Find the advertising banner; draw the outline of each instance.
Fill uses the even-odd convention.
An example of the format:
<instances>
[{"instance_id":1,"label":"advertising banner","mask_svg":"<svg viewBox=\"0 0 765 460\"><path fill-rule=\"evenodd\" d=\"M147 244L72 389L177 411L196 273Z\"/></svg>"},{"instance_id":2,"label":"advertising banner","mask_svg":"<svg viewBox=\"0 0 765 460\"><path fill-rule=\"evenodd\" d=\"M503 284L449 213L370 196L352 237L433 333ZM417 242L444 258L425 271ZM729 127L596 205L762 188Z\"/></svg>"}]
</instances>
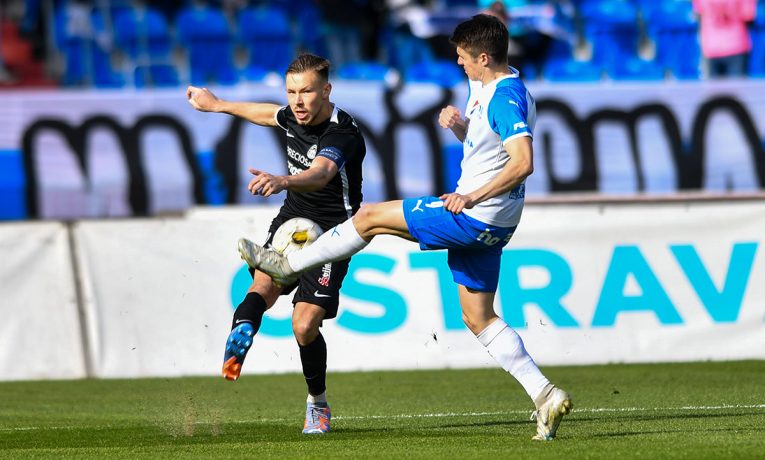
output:
<instances>
[{"instance_id":1,"label":"advertising banner","mask_svg":"<svg viewBox=\"0 0 765 460\"><path fill-rule=\"evenodd\" d=\"M0 264L0 380L26 380L46 378L78 378L86 376L86 361L76 294L67 230L64 224L51 222L41 223L17 223L0 225L0 253L2 257Z\"/></svg>"},{"instance_id":2,"label":"advertising banner","mask_svg":"<svg viewBox=\"0 0 765 460\"><path fill-rule=\"evenodd\" d=\"M185 99L185 88L141 91L17 91L0 93L0 119L5 120L0 136L0 186L5 198L0 206L0 219L147 216L179 212L201 204L264 203L246 192L249 166L279 174L286 173L286 141L282 130L259 127L227 115L195 112ZM558 84L528 83L537 101L537 122L535 130L535 173L526 184L529 197L571 192L592 192L624 195L673 193L679 191L759 191L765 187L765 81L752 80L645 83ZM461 144L435 121L442 107L451 104L463 109L468 97L465 83L447 89L427 84L412 84L390 89L377 83L335 81L331 100L354 116L365 138L368 152L364 167L364 195L367 202L440 193L453 190L461 157ZM286 103L284 88L260 84L214 89L217 95L229 100Z\"/></svg>"},{"instance_id":3,"label":"advertising banner","mask_svg":"<svg viewBox=\"0 0 765 460\"><path fill-rule=\"evenodd\" d=\"M522 223L505 251L495 309L523 338L530 353L541 365L746 359L765 359L765 261L762 254L765 203L755 202L606 205L528 205ZM232 314L250 283L249 273L236 252L236 240L243 235L260 242L277 208L244 209L208 208L194 211L185 219L80 222L75 228L89 328L88 343L93 352L93 375L104 377L206 375L219 373ZM494 365L490 357L462 323L456 288L447 269L445 251L421 252L416 244L391 237L380 237L354 258L344 283L338 318L324 322L323 332L329 348L329 371L476 367ZM300 372L299 352L290 328L291 298L285 296L268 312L244 366L244 373Z\"/></svg>"}]
</instances>

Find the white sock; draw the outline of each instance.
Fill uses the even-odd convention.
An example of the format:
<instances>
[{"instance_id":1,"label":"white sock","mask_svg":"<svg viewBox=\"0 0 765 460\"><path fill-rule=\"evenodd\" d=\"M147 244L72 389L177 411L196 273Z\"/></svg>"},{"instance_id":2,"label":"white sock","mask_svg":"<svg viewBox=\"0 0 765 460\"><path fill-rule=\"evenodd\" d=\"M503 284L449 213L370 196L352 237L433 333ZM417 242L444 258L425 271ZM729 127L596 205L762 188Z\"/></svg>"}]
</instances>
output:
<instances>
[{"instance_id":1,"label":"white sock","mask_svg":"<svg viewBox=\"0 0 765 460\"><path fill-rule=\"evenodd\" d=\"M309 393L307 399L307 403L316 404L327 404L328 402L326 396L326 392L325 390L322 394L314 396Z\"/></svg>"},{"instance_id":2,"label":"white sock","mask_svg":"<svg viewBox=\"0 0 765 460\"><path fill-rule=\"evenodd\" d=\"M526 351L520 336L500 318L497 319L477 335L478 340L484 345L491 356L499 363L502 368L513 376L523 387L532 400L536 399L545 387L550 384L549 380L543 375Z\"/></svg>"},{"instance_id":3,"label":"white sock","mask_svg":"<svg viewBox=\"0 0 765 460\"><path fill-rule=\"evenodd\" d=\"M299 251L293 252L286 257L290 266L296 273L312 267L349 258L370 243L362 239L355 227L351 218L324 233L311 245Z\"/></svg>"}]
</instances>

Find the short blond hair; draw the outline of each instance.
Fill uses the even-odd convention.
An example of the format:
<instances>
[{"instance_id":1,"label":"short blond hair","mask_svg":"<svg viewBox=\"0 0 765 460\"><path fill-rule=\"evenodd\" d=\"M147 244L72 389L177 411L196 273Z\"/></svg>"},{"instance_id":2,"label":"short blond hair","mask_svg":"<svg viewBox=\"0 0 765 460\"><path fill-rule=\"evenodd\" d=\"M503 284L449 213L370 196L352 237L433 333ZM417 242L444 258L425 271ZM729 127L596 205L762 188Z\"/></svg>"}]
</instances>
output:
<instances>
[{"instance_id":1,"label":"short blond hair","mask_svg":"<svg viewBox=\"0 0 765 460\"><path fill-rule=\"evenodd\" d=\"M290 63L285 73L285 76L290 74L299 73L303 73L309 71L316 71L324 81L328 81L329 77L330 61L325 58L309 53L302 53Z\"/></svg>"}]
</instances>

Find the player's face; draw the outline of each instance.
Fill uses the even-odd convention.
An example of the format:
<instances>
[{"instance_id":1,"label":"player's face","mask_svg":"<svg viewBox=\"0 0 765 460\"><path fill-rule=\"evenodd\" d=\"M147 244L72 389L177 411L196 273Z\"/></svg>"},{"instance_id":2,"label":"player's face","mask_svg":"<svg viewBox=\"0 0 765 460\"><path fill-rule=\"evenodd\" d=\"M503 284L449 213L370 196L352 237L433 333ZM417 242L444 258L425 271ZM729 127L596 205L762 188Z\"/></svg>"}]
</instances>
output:
<instances>
[{"instance_id":1,"label":"player's face","mask_svg":"<svg viewBox=\"0 0 765 460\"><path fill-rule=\"evenodd\" d=\"M327 82L315 71L308 71L301 73L291 73L286 76L286 85L288 102L299 124L304 125L311 125L325 120L316 118L325 110L329 103L329 94L331 90L331 85Z\"/></svg>"},{"instance_id":2,"label":"player's face","mask_svg":"<svg viewBox=\"0 0 765 460\"><path fill-rule=\"evenodd\" d=\"M481 54L477 57L473 57L468 51L463 48L458 46L456 50L458 57L457 61L458 65L462 66L465 72L470 80L478 81L480 80L484 70L481 59Z\"/></svg>"}]
</instances>

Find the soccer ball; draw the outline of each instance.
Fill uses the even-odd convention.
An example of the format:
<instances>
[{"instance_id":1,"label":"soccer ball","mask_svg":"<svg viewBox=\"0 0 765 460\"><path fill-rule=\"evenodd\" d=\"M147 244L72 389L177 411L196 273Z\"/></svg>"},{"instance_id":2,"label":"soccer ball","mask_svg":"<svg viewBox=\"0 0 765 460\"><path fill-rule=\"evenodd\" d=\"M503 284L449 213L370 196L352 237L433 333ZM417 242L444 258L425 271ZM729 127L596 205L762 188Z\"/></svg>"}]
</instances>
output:
<instances>
[{"instance_id":1,"label":"soccer ball","mask_svg":"<svg viewBox=\"0 0 765 460\"><path fill-rule=\"evenodd\" d=\"M276 231L272 240L271 248L280 254L285 255L308 246L314 242L323 232L319 225L309 219L300 217L290 219L283 223Z\"/></svg>"}]
</instances>

